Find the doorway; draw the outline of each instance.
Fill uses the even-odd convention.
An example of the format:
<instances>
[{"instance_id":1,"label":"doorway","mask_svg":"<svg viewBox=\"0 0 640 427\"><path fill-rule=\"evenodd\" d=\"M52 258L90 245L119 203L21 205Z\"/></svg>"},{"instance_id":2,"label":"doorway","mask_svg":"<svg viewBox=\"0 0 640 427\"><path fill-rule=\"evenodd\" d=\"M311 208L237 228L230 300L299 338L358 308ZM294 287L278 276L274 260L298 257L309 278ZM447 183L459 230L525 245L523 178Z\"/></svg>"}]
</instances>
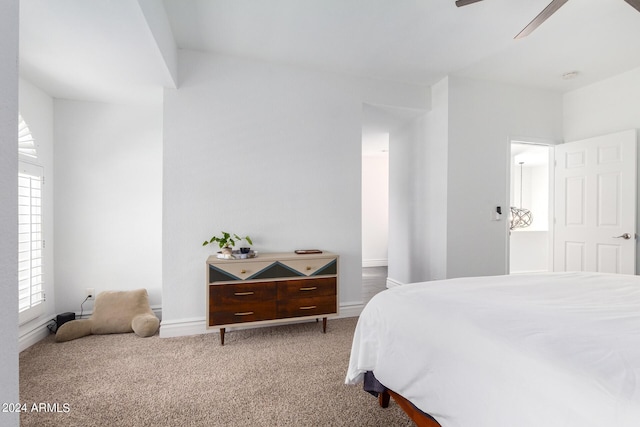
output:
<instances>
[{"instance_id":1,"label":"doorway","mask_svg":"<svg viewBox=\"0 0 640 427\"><path fill-rule=\"evenodd\" d=\"M363 146L368 149L363 149L362 162L362 259L363 267L387 267L387 258L389 219L389 163L388 148L389 134L363 136ZM377 149L370 149L372 145L377 143ZM371 138L375 138L379 141L371 142Z\"/></svg>"},{"instance_id":2,"label":"doorway","mask_svg":"<svg viewBox=\"0 0 640 427\"><path fill-rule=\"evenodd\" d=\"M549 145L543 144L518 141L512 141L511 145L510 168L510 209L508 221L509 231L509 273L528 273L552 271L552 260L551 251L552 245L551 224L552 201L550 189L550 167L553 151Z\"/></svg>"},{"instance_id":3,"label":"doorway","mask_svg":"<svg viewBox=\"0 0 640 427\"><path fill-rule=\"evenodd\" d=\"M362 297L365 304L376 294L386 288L388 272L388 266L387 252L388 248L389 218L389 133L383 132L367 132L363 130L362 139L362 176L361 189L362 203L361 207L362 217Z\"/></svg>"},{"instance_id":4,"label":"doorway","mask_svg":"<svg viewBox=\"0 0 640 427\"><path fill-rule=\"evenodd\" d=\"M413 188L418 186L413 170L413 159L423 150L425 138L420 120L427 112L423 110L385 105L376 105L364 103L362 107L362 189L362 261L363 269L375 276L375 283L383 283L379 278L385 277L384 288L410 282L411 272L410 258L412 247L406 244L405 234L413 235L417 233L413 218L414 203ZM370 282L369 275L363 273L363 286L367 287ZM393 273L395 277L388 277Z\"/></svg>"}]
</instances>

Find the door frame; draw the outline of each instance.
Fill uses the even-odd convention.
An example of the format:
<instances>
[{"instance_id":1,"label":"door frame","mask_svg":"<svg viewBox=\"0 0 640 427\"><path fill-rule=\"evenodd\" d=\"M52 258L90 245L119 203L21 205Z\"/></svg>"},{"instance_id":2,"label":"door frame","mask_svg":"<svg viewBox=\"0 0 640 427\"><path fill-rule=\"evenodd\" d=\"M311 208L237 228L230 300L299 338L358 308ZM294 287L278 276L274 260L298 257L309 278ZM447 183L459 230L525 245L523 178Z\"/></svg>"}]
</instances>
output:
<instances>
[{"instance_id":1,"label":"door frame","mask_svg":"<svg viewBox=\"0 0 640 427\"><path fill-rule=\"evenodd\" d=\"M504 212L507 214L505 218L506 254L506 261L505 270L507 274L511 274L511 243L509 226L510 220L509 221L511 202L511 187L512 166L511 156L513 144L526 144L534 146L544 146L548 148L548 224L549 226L547 244L548 249L547 268L549 272L553 271L554 248L555 208L554 204L555 198L555 167L556 163L555 154L555 147L559 142L553 140L518 136L514 136L509 138L507 150L507 173L506 200L508 205Z\"/></svg>"}]
</instances>

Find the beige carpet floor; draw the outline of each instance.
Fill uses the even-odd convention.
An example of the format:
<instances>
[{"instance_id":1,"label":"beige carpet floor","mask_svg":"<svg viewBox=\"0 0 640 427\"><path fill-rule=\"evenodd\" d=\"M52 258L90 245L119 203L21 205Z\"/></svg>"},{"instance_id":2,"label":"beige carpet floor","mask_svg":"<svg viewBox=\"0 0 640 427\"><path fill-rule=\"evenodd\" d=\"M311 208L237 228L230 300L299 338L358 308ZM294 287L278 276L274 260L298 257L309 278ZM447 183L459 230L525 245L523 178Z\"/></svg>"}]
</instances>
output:
<instances>
[{"instance_id":1,"label":"beige carpet floor","mask_svg":"<svg viewBox=\"0 0 640 427\"><path fill-rule=\"evenodd\" d=\"M329 320L326 334L321 333L321 323L314 322L227 332L224 347L220 346L217 333L175 338L140 338L133 334L90 336L65 343L56 343L51 336L20 353L20 400L29 410L21 415L21 426L268 426L409 426L414 425L393 400L387 409L380 408L375 398L362 390L361 386L347 386L344 382L356 318ZM31 412L34 403L49 403L48 411Z\"/></svg>"}]
</instances>

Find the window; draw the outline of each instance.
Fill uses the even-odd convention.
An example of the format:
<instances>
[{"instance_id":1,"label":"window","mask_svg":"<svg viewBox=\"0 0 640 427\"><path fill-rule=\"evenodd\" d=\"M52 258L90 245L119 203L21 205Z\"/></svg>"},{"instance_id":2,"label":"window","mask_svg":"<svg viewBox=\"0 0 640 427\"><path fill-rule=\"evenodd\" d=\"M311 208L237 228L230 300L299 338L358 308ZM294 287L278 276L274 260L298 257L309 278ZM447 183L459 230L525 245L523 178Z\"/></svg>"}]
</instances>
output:
<instances>
[{"instance_id":1,"label":"window","mask_svg":"<svg viewBox=\"0 0 640 427\"><path fill-rule=\"evenodd\" d=\"M21 324L38 316L43 312L43 303L45 299L43 275L43 249L44 243L42 231L42 189L44 182L42 167L31 163L20 161L18 177L18 275L19 297L19 320ZM37 156L34 142L30 132L24 121L20 116L19 141L19 150L21 159L37 160Z\"/></svg>"},{"instance_id":2,"label":"window","mask_svg":"<svg viewBox=\"0 0 640 427\"><path fill-rule=\"evenodd\" d=\"M19 113L19 123L18 142L19 152L20 156L25 158L32 159L37 159L37 154L35 146L35 142L30 130L23 118Z\"/></svg>"}]
</instances>

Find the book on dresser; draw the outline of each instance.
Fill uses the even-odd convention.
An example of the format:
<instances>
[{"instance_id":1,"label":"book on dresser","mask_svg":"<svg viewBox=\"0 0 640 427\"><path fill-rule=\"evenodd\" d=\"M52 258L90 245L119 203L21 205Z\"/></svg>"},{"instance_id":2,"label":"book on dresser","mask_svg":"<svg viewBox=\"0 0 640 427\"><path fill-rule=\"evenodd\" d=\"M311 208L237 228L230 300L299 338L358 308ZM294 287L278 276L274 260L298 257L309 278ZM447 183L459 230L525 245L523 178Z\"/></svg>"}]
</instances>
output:
<instances>
[{"instance_id":1,"label":"book on dresser","mask_svg":"<svg viewBox=\"0 0 640 427\"><path fill-rule=\"evenodd\" d=\"M220 332L220 341L223 346L226 328L237 326L247 326L270 323L274 324L303 319L322 319L322 332L326 333L327 318L338 316L338 255L327 252L316 251L312 253L261 253L259 257L243 259L221 259L211 255L206 262L206 299L207 329L218 328Z\"/></svg>"}]
</instances>

